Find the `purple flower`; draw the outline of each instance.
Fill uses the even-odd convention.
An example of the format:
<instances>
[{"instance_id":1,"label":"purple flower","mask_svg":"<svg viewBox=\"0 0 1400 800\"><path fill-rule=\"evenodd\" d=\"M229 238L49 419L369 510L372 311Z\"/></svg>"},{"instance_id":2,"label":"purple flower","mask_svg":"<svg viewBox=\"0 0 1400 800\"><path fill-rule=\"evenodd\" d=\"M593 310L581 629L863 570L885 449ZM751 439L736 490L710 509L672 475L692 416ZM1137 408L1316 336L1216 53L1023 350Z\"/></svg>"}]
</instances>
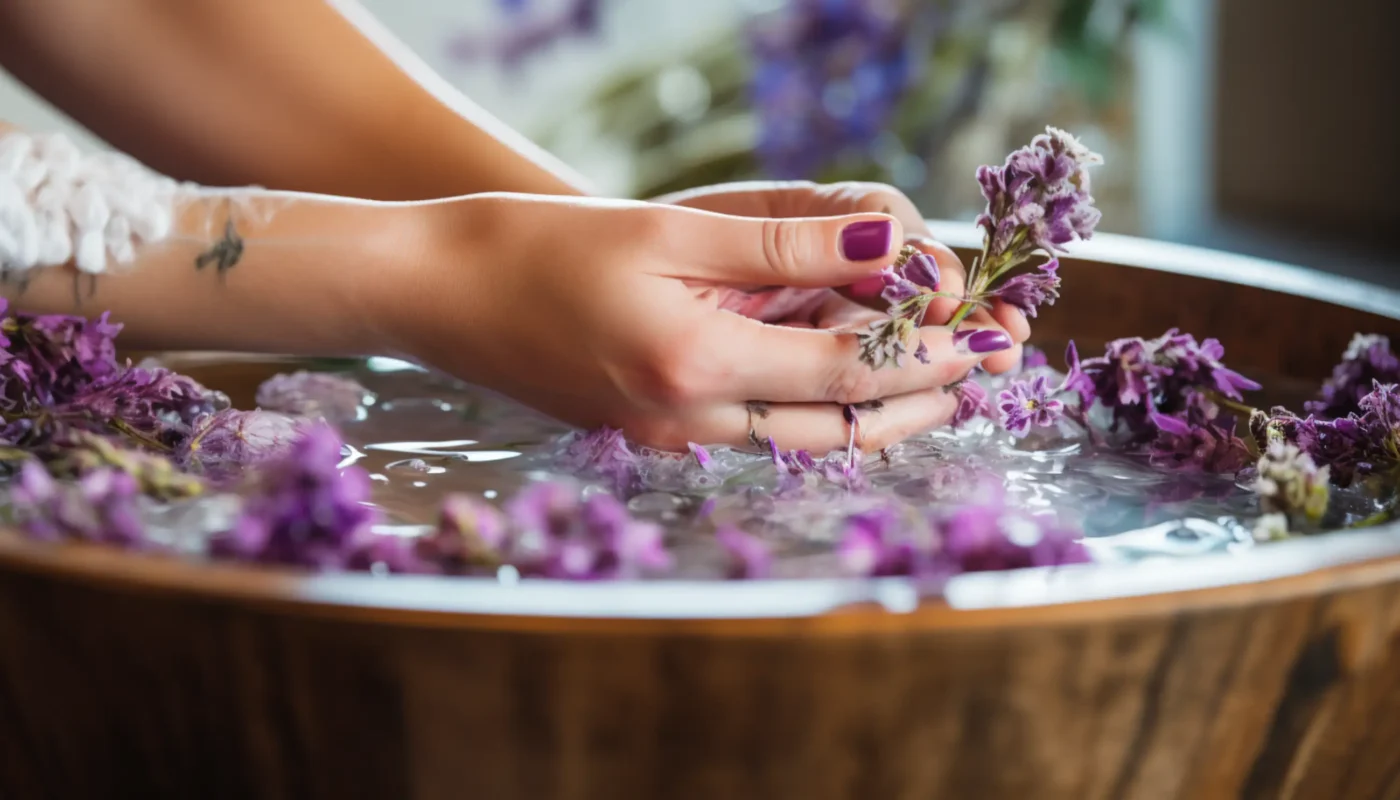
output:
<instances>
[{"instance_id":1,"label":"purple flower","mask_svg":"<svg viewBox=\"0 0 1400 800\"><path fill-rule=\"evenodd\" d=\"M18 315L0 320L0 334L5 340L5 356L0 358L0 412L38 407L49 408L67 403L88 384L117 372L114 339L122 326L108 322L108 316L105 312L96 320L60 315ZM5 313L6 305L0 305L0 316Z\"/></svg>"},{"instance_id":2,"label":"purple flower","mask_svg":"<svg viewBox=\"0 0 1400 800\"><path fill-rule=\"evenodd\" d=\"M768 437L767 442L772 462L779 471L795 475L800 475L818 470L818 463L808 450L781 451L773 437Z\"/></svg>"},{"instance_id":3,"label":"purple flower","mask_svg":"<svg viewBox=\"0 0 1400 800\"><path fill-rule=\"evenodd\" d=\"M1049 361L1045 352L1031 345L1026 345L1023 347L1021 371L1026 371L1049 366Z\"/></svg>"},{"instance_id":4,"label":"purple flower","mask_svg":"<svg viewBox=\"0 0 1400 800\"><path fill-rule=\"evenodd\" d=\"M131 476L114 469L98 469L85 474L75 483L60 484L53 479L42 465L33 460L23 463L18 481L11 486L10 499L16 517L31 536L47 540L73 539L129 547L142 547L146 542L139 504L139 488Z\"/></svg>"},{"instance_id":5,"label":"purple flower","mask_svg":"<svg viewBox=\"0 0 1400 800\"><path fill-rule=\"evenodd\" d=\"M887 506L851 516L846 519L836 551L845 569L852 574L863 576L913 575L926 560L931 548L927 525L901 512L897 507Z\"/></svg>"},{"instance_id":6,"label":"purple flower","mask_svg":"<svg viewBox=\"0 0 1400 800\"><path fill-rule=\"evenodd\" d=\"M291 374L279 374L262 383L256 392L256 404L263 410L304 417L320 417L334 424L356 419L370 393L354 379L323 372L310 372L302 370Z\"/></svg>"},{"instance_id":7,"label":"purple flower","mask_svg":"<svg viewBox=\"0 0 1400 800\"><path fill-rule=\"evenodd\" d=\"M912 254L899 268L901 275L907 280L917 286L936 292L940 286L940 270L934 257L926 253L918 252Z\"/></svg>"},{"instance_id":8,"label":"purple flower","mask_svg":"<svg viewBox=\"0 0 1400 800\"><path fill-rule=\"evenodd\" d=\"M1360 412L1360 400L1373 391L1373 383L1400 383L1400 359L1391 350L1388 338L1377 335L1365 335L1357 333L1353 338L1344 354L1341 362L1336 365L1331 376L1322 386L1318 400L1306 402L1305 409L1309 414L1325 418L1334 418Z\"/></svg>"},{"instance_id":9,"label":"purple flower","mask_svg":"<svg viewBox=\"0 0 1400 800\"><path fill-rule=\"evenodd\" d=\"M1085 373L1078 353L1076 344L1071 340L1067 346L1065 356L1067 371L1058 391L1062 393L1073 392L1079 396L1081 408L1086 410L1093 402L1096 392L1094 381Z\"/></svg>"},{"instance_id":10,"label":"purple flower","mask_svg":"<svg viewBox=\"0 0 1400 800\"><path fill-rule=\"evenodd\" d=\"M880 272L884 287L880 295L889 305L894 306L916 297L920 294L919 286L912 281L905 278L892 267L888 267Z\"/></svg>"},{"instance_id":11,"label":"purple flower","mask_svg":"<svg viewBox=\"0 0 1400 800\"><path fill-rule=\"evenodd\" d=\"M1251 421L1251 430L1262 449L1280 441L1295 445L1318 465L1329 469L1332 483L1348 487L1357 477L1400 470L1400 391L1393 385L1377 384L1357 402L1359 412L1331 420L1312 416L1302 420L1279 408L1270 417L1259 413Z\"/></svg>"},{"instance_id":12,"label":"purple flower","mask_svg":"<svg viewBox=\"0 0 1400 800\"><path fill-rule=\"evenodd\" d=\"M1016 308L1029 318L1036 318L1040 305L1053 305L1059 295L1060 279L1056 272L1059 266L1058 259L1054 258L1038 266L1036 271L1012 277L990 293Z\"/></svg>"},{"instance_id":13,"label":"purple flower","mask_svg":"<svg viewBox=\"0 0 1400 800\"><path fill-rule=\"evenodd\" d=\"M523 574L570 580L600 580L633 578L670 569L673 561L664 544L663 530L655 524L633 519L623 504L614 495L599 493L584 497L578 486L562 483L542 483L526 488L505 506L512 538L505 557Z\"/></svg>"},{"instance_id":14,"label":"purple flower","mask_svg":"<svg viewBox=\"0 0 1400 800\"><path fill-rule=\"evenodd\" d=\"M767 175L780 178L813 178L824 168L848 161L868 161L901 98L915 80L926 42L927 20L914 21L908 12L891 4L846 0L795 0L776 13L756 19L750 33L750 55L755 66L749 88L758 119L757 153Z\"/></svg>"},{"instance_id":15,"label":"purple flower","mask_svg":"<svg viewBox=\"0 0 1400 800\"><path fill-rule=\"evenodd\" d=\"M604 426L594 431L586 433L577 432L565 441L562 452L556 456L555 465L558 470L588 477L596 477L605 480L616 494L627 498L640 489L639 458L631 451L622 430Z\"/></svg>"},{"instance_id":16,"label":"purple flower","mask_svg":"<svg viewBox=\"0 0 1400 800\"><path fill-rule=\"evenodd\" d=\"M262 463L244 500L242 511L231 529L211 541L211 553L218 556L265 563L294 565L316 569L345 569L371 535L371 528L377 517L375 509L368 504L371 488L367 473L356 467L340 468L342 442L334 429L323 423L308 425L294 441L286 453Z\"/></svg>"},{"instance_id":17,"label":"purple flower","mask_svg":"<svg viewBox=\"0 0 1400 800\"><path fill-rule=\"evenodd\" d=\"M763 579L769 577L772 564L772 553L766 542L738 528L731 526L725 526L716 531L716 539L729 558L728 577L735 579Z\"/></svg>"},{"instance_id":18,"label":"purple flower","mask_svg":"<svg viewBox=\"0 0 1400 800\"><path fill-rule=\"evenodd\" d=\"M976 172L987 206L976 222L985 232L987 243L985 254L987 260L1004 268L1021 261L1037 248L1050 252L1062 251L1073 240L1090 238L1101 216L1089 192L1088 166L1102 163L1102 158L1086 148L1071 135L1055 128L1047 128L1046 133L1035 137L1029 145L1010 154L1002 167L983 166Z\"/></svg>"},{"instance_id":19,"label":"purple flower","mask_svg":"<svg viewBox=\"0 0 1400 800\"><path fill-rule=\"evenodd\" d=\"M1295 444L1319 465L1328 466L1333 483L1344 487L1350 485L1358 475L1365 476L1374 470L1370 433L1354 415L1333 420L1325 420L1314 417L1299 419L1291 416L1274 418L1271 423L1285 432L1283 440Z\"/></svg>"},{"instance_id":20,"label":"purple flower","mask_svg":"<svg viewBox=\"0 0 1400 800\"><path fill-rule=\"evenodd\" d=\"M1009 387L998 394L997 401L999 420L1003 428L1017 438L1024 438L1033 427L1050 427L1056 425L1064 413L1064 403L1051 397L1052 392L1046 375L1038 375L1031 379L1014 381Z\"/></svg>"},{"instance_id":21,"label":"purple flower","mask_svg":"<svg viewBox=\"0 0 1400 800\"><path fill-rule=\"evenodd\" d=\"M1150 448L1150 463L1158 467L1169 469L1198 469L1215 473L1236 472L1250 461L1250 454L1244 442L1234 435L1232 427L1225 427L1213 421L1190 420L1153 412L1149 417L1159 431Z\"/></svg>"},{"instance_id":22,"label":"purple flower","mask_svg":"<svg viewBox=\"0 0 1400 800\"><path fill-rule=\"evenodd\" d=\"M492 505L467 495L451 493L443 501L438 522L434 530L416 542L416 553L422 559L438 565L450 572L464 572L478 569L493 568L506 560L510 533L505 515Z\"/></svg>"},{"instance_id":23,"label":"purple flower","mask_svg":"<svg viewBox=\"0 0 1400 800\"><path fill-rule=\"evenodd\" d=\"M169 447L178 447L191 433L195 421L227 405L227 398L220 393L210 391L192 379L162 368L129 367L90 384L79 391L63 409L63 413L82 416L98 421L115 421Z\"/></svg>"},{"instance_id":24,"label":"purple flower","mask_svg":"<svg viewBox=\"0 0 1400 800\"><path fill-rule=\"evenodd\" d=\"M1243 391L1259 389L1259 385L1222 365L1224 347L1212 338L1199 343L1191 336L1172 329L1156 339L1133 338L1116 340L1108 345L1105 356L1086 360L1081 363L1082 374L1093 383L1096 399L1113 412L1115 424L1124 426L1141 441L1155 437L1158 429L1151 421L1152 412L1169 415L1184 410L1195 389L1209 389L1231 399L1240 399Z\"/></svg>"},{"instance_id":25,"label":"purple flower","mask_svg":"<svg viewBox=\"0 0 1400 800\"><path fill-rule=\"evenodd\" d=\"M941 569L948 573L990 571L1084 563L1092 560L1080 542L1078 532L1062 526L1054 519L1032 515L1007 507L1000 493L994 493L992 497L979 503L962 506L950 514L937 520L935 526L943 544L939 557Z\"/></svg>"},{"instance_id":26,"label":"purple flower","mask_svg":"<svg viewBox=\"0 0 1400 800\"><path fill-rule=\"evenodd\" d=\"M990 415L990 404L986 390L975 380L970 377L955 385L955 390L958 394L958 405L950 422L951 427L957 428L969 422L973 419Z\"/></svg>"},{"instance_id":27,"label":"purple flower","mask_svg":"<svg viewBox=\"0 0 1400 800\"><path fill-rule=\"evenodd\" d=\"M688 443L688 447L690 451L695 458L698 465L706 472L714 473L716 469L713 458L707 449L700 445L693 443Z\"/></svg>"},{"instance_id":28,"label":"purple flower","mask_svg":"<svg viewBox=\"0 0 1400 800\"><path fill-rule=\"evenodd\" d=\"M195 421L192 433L175 452L176 461L187 469L204 475L217 483L239 476L247 466L285 457L292 452L296 438L307 426L288 416L266 411L244 411L226 409L202 417Z\"/></svg>"}]
</instances>

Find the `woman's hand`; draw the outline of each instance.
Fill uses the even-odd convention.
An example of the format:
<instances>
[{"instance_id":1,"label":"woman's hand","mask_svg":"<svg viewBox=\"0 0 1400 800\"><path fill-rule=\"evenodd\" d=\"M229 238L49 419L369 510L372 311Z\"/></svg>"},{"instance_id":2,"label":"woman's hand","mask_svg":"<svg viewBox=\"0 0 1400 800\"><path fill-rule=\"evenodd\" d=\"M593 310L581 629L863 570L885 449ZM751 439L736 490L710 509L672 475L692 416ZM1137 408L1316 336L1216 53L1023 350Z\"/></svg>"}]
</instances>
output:
<instances>
[{"instance_id":1,"label":"woman's hand","mask_svg":"<svg viewBox=\"0 0 1400 800\"><path fill-rule=\"evenodd\" d=\"M689 190L657 198L655 202L747 217L798 218L876 212L892 215L901 222L907 241L935 257L939 265L944 291L960 294L964 291L965 269L952 250L934 240L920 212L904 194L889 185L863 182L820 184L809 182L754 182L721 184ZM767 321L791 320L793 312L803 315L814 307L826 307L828 318L840 306L812 296L812 292L800 293L764 287L745 287L748 291L727 291L723 299L724 307ZM980 327L998 325L1009 333L1018 346L989 356L981 365L994 374L1018 367L1021 359L1020 345L1030 336L1030 325L1020 311L998 300L989 312L982 310L969 317L969 324ZM884 309L879 296L883 284L877 279L867 279L840 290L843 295L862 304ZM952 300L937 300L930 307L925 324L945 324L959 304ZM853 319L859 315L855 309L845 308L844 315Z\"/></svg>"},{"instance_id":2,"label":"woman's hand","mask_svg":"<svg viewBox=\"0 0 1400 800\"><path fill-rule=\"evenodd\" d=\"M928 327L921 332L932 362L873 371L858 359L855 333L765 324L719 308L720 286L755 285L821 289L858 283L892 262L906 234L897 217L881 213L779 219L736 216L656 204L495 194L477 195L424 207L437 214L434 239L396 295L395 327L408 354L580 426L613 425L644 445L680 449L687 441L741 446L771 436L783 447L826 451L845 445L849 435L840 405L883 399L881 411L863 414L858 434L862 448L880 448L948 421L958 397L944 390L992 352L1012 349L1013 342L999 327L955 345L948 330ZM750 400L769 404L756 412Z\"/></svg>"}]
</instances>

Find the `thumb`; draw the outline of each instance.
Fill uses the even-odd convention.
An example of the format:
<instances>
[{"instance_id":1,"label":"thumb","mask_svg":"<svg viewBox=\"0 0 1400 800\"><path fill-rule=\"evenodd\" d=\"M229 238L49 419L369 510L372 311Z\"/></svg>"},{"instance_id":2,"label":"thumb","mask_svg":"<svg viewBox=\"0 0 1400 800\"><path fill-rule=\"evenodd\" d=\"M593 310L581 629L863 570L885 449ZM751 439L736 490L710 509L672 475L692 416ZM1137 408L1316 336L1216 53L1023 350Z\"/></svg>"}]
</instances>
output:
<instances>
[{"instance_id":1,"label":"thumb","mask_svg":"<svg viewBox=\"0 0 1400 800\"><path fill-rule=\"evenodd\" d=\"M693 242L687 262L691 271L687 277L720 283L774 285L808 288L839 287L864 279L893 263L904 239L902 227L894 217L879 212L828 217L776 219L730 216L692 211L686 238Z\"/></svg>"}]
</instances>

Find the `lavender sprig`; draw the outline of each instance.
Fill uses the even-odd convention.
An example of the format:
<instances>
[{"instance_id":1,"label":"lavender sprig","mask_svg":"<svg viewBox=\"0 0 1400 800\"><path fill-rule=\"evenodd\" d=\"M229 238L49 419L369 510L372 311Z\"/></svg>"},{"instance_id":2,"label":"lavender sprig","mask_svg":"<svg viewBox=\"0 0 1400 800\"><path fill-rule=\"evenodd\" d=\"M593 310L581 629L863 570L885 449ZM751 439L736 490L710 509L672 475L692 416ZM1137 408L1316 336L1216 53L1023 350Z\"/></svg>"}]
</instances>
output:
<instances>
[{"instance_id":1,"label":"lavender sprig","mask_svg":"<svg viewBox=\"0 0 1400 800\"><path fill-rule=\"evenodd\" d=\"M1089 239L1101 216L1090 193L1089 166L1102 163L1102 157L1083 146L1073 135L1049 126L1044 134L1036 136L1030 144L1010 154L1002 166L982 166L976 174L987 204L977 223L984 231L983 249L970 267L963 296L947 327L954 329L973 311L999 297L1033 318L1041 305L1053 304L1060 294L1059 261L1052 256L1074 241ZM875 370L891 363L899 367L933 298L947 295L932 287L921 286L910 274L909 264L916 259L907 247L894 268L885 273L886 288L882 295L888 304L887 319L875 321L859 337L861 360ZM1048 260L1017 276L1012 273L1041 254Z\"/></svg>"},{"instance_id":2,"label":"lavender sprig","mask_svg":"<svg viewBox=\"0 0 1400 800\"><path fill-rule=\"evenodd\" d=\"M1091 194L1088 167L1104 163L1102 157L1081 144L1072 134L1049 126L1044 134L1036 136L1030 144L1010 154L1001 167L983 166L976 173L987 206L976 222L984 231L984 247L969 269L966 299L948 324L953 328L975 309L997 295L1030 313L1041 304L1053 302L1059 291L1058 261L1052 258L1037 271L1000 285L1012 272L1038 254L1054 255L1076 240L1089 240L1101 217Z\"/></svg>"}]
</instances>

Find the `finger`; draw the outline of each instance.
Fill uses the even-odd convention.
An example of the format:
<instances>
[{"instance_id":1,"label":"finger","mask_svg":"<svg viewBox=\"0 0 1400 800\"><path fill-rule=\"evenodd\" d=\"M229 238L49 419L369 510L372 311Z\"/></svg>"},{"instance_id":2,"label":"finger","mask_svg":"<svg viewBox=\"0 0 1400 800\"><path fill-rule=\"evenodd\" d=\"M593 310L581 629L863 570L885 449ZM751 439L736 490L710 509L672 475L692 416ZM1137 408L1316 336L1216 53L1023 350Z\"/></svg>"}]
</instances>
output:
<instances>
[{"instance_id":1,"label":"finger","mask_svg":"<svg viewBox=\"0 0 1400 800\"><path fill-rule=\"evenodd\" d=\"M755 284L814 288L844 286L865 278L893 262L903 236L901 225L890 216L882 214L855 214L842 216L780 219L729 216L681 208L667 208L674 220L666 225L666 246L687 255L681 263L670 266L684 271L670 276L741 285Z\"/></svg>"},{"instance_id":2,"label":"finger","mask_svg":"<svg viewBox=\"0 0 1400 800\"><path fill-rule=\"evenodd\" d=\"M918 342L911 342L903 366L888 365L876 370L860 360L860 346L855 332L788 328L768 325L721 311L706 329L711 338L705 348L723 380L710 381L715 387L715 399L809 402L857 403L947 385L962 379L972 367L991 354L1015 347L1009 335L994 326L982 328L967 327L955 333L940 327L919 328L918 335L927 350L927 365L912 357Z\"/></svg>"},{"instance_id":3,"label":"finger","mask_svg":"<svg viewBox=\"0 0 1400 800\"><path fill-rule=\"evenodd\" d=\"M1021 344L1028 340L1031 330L1029 321L1019 309L1000 300L993 302L991 317L1009 334L1016 343Z\"/></svg>"},{"instance_id":4,"label":"finger","mask_svg":"<svg viewBox=\"0 0 1400 800\"><path fill-rule=\"evenodd\" d=\"M766 441L770 436L781 450L805 449L819 457L847 447L851 440L852 428L846 422L841 405L826 403L769 404L765 416L750 412L745 405L726 405L719 408L705 426L710 440L738 447L751 447L750 423L757 441ZM918 434L947 424L956 410L959 398L955 392L937 388L902 395L884 400L879 408L858 411L855 432L855 445L866 453L873 452Z\"/></svg>"},{"instance_id":5,"label":"finger","mask_svg":"<svg viewBox=\"0 0 1400 800\"><path fill-rule=\"evenodd\" d=\"M1018 344L1008 350L996 353L984 360L980 366L990 374L1001 374L1018 369L1021 365L1023 357L1023 346Z\"/></svg>"},{"instance_id":6,"label":"finger","mask_svg":"<svg viewBox=\"0 0 1400 800\"><path fill-rule=\"evenodd\" d=\"M893 216L904 226L906 236L928 238L932 235L923 216L913 202L904 193L889 185L871 182L847 181L813 186L817 195L815 206L831 213L881 212Z\"/></svg>"}]
</instances>

